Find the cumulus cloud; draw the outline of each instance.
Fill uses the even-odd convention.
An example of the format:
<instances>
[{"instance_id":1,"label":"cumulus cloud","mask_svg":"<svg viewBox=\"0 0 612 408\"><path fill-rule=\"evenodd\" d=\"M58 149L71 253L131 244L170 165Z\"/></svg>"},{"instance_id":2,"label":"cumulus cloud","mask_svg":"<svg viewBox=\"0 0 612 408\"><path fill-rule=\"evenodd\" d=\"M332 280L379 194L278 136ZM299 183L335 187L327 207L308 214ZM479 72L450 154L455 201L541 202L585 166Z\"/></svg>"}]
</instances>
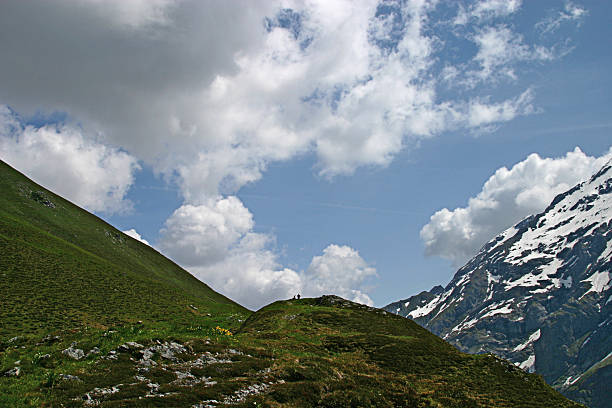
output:
<instances>
[{"instance_id":1,"label":"cumulus cloud","mask_svg":"<svg viewBox=\"0 0 612 408\"><path fill-rule=\"evenodd\" d=\"M252 215L237 197L231 196L226 198L217 197L209 200L205 204L197 205L184 204L180 207L166 220L165 227L161 232L160 248L184 266L197 266L215 263L225 258L233 245L252 229L253 225Z\"/></svg>"},{"instance_id":2,"label":"cumulus cloud","mask_svg":"<svg viewBox=\"0 0 612 408\"><path fill-rule=\"evenodd\" d=\"M519 10L522 4L522 0L480 0L468 6L467 8L461 5L459 7L459 11L453 22L458 25L463 25L467 24L472 20L482 21L494 18L507 16L516 12Z\"/></svg>"},{"instance_id":3,"label":"cumulus cloud","mask_svg":"<svg viewBox=\"0 0 612 408\"><path fill-rule=\"evenodd\" d=\"M536 26L543 34L552 33L559 29L564 22L573 22L580 25L588 14L588 10L570 1L565 2L564 9L559 11L537 23Z\"/></svg>"},{"instance_id":4,"label":"cumulus cloud","mask_svg":"<svg viewBox=\"0 0 612 408\"><path fill-rule=\"evenodd\" d=\"M515 165L510 169L503 167L499 169L486 181L480 193L468 200L468 206L450 210L445 208L432 215L428 224L423 227L420 234L426 248L426 254L440 256L451 260L455 266L459 266L475 254L479 248L496 235L527 216L544 210L554 197L589 177L612 158L612 148L607 154L600 157L589 157L577 147L561 158L543 158L534 153Z\"/></svg>"},{"instance_id":5,"label":"cumulus cloud","mask_svg":"<svg viewBox=\"0 0 612 408\"><path fill-rule=\"evenodd\" d=\"M546 61L546 52L501 24L489 29L479 27L497 18L513 16L521 6L521 1L480 0L465 8L467 19L479 23L477 33L439 20L448 14L435 12L441 2L363 0L249 2L246 8L230 2L153 0L61 2L5 1L0 14L0 43L4 52L0 65L0 100L25 115L41 111L62 111L88 131L121 151L81 137L63 126L60 134L80 151L117 160L99 159L97 168L108 169L116 162L115 180L106 186L111 195L95 208L111 211L121 208L136 165L133 155L180 186L184 202L167 221L159 242L161 250L224 293L250 303L258 292L262 301L308 288L326 288L316 278L323 269L314 266L301 273L280 266L272 235L254 233L252 215L233 194L243 186L261 178L269 164L309 153L316 157L315 172L327 178L350 174L362 166L388 166L400 151L450 129L487 131L516 117L535 113L533 90L521 88L502 101L485 94L451 94L439 91L454 78L458 82L494 78L497 71L517 76L516 62ZM459 38L477 42L478 50L470 64L447 64L445 81L439 81L445 43L436 32L456 29ZM322 257L340 274L349 270L332 266L331 259L356 260L355 256L340 257L338 248L330 249ZM348 281L342 290L346 295L370 302L355 282ZM25 155L16 141L7 145L7 155ZM92 195L82 188L78 194Z\"/></svg>"},{"instance_id":6,"label":"cumulus cloud","mask_svg":"<svg viewBox=\"0 0 612 408\"><path fill-rule=\"evenodd\" d=\"M54 4L7 1L0 16L0 37L5 51L0 67L0 74L4 79L0 99L26 115L41 109L64 111L92 132L100 132L108 142L121 147L178 182L187 202L197 204L219 194L232 194L245 184L259 179L270 162L287 160L307 152L314 152L318 160L315 169L327 178L351 173L360 166L386 166L405 147L449 129L474 126L467 109L473 99L442 100L439 96L435 65L444 44L433 34L432 27L445 27L433 19L437 2L365 1L303 2L299 1L255 2L244 8L226 2L131 1L87 1L75 5L64 0ZM474 3L468 11L481 21L487 16L508 16L520 8L520 1L501 2L491 0ZM515 56L523 53L524 44L504 37L499 31L482 33L482 43L513 46ZM499 69L504 60L492 47L483 46L478 61L483 63L483 71ZM513 101L493 101L481 94L478 104L496 106ZM488 115L493 120L507 115Z\"/></svg>"},{"instance_id":7,"label":"cumulus cloud","mask_svg":"<svg viewBox=\"0 0 612 408\"><path fill-rule=\"evenodd\" d=\"M364 283L370 278L377 276L376 269L370 265L359 255L358 251L348 246L341 246L332 244L323 250L323 254L313 258L303 277L303 293L308 296L318 296L332 293L357 302L373 306L373 301L365 292Z\"/></svg>"},{"instance_id":8,"label":"cumulus cloud","mask_svg":"<svg viewBox=\"0 0 612 408\"><path fill-rule=\"evenodd\" d=\"M236 196L220 197L220 196L198 205L185 204L177 209L168 219L162 229L158 246L162 252L200 279L227 296L250 308L257 308L278 298L285 298L299 291L301 282L299 275L294 271L282 267L278 262L276 252L272 250L274 242L273 236L253 232L254 224L252 214Z\"/></svg>"},{"instance_id":9,"label":"cumulus cloud","mask_svg":"<svg viewBox=\"0 0 612 408\"><path fill-rule=\"evenodd\" d=\"M23 125L17 116L5 106L0 106L0 155L8 164L25 173L36 182L91 211L109 213L124 212L130 209L132 204L125 196L134 181L134 173L141 168L136 159L126 152L113 148L84 136L79 128L63 125L50 125L39 127Z\"/></svg>"},{"instance_id":10,"label":"cumulus cloud","mask_svg":"<svg viewBox=\"0 0 612 408\"><path fill-rule=\"evenodd\" d=\"M149 242L142 237L134 228L127 230L122 232L127 235L149 246L150 246Z\"/></svg>"},{"instance_id":11,"label":"cumulus cloud","mask_svg":"<svg viewBox=\"0 0 612 408\"><path fill-rule=\"evenodd\" d=\"M197 277L229 297L250 308L257 308L280 298L289 298L298 293L309 296L333 293L364 303L373 304L362 285L365 279L375 275L375 269L369 266L360 256L357 251L347 246L331 245L323 251L323 255L314 257L311 264L305 272L298 272L282 266L279 262L273 236L254 232L252 215L236 196L218 197L200 205L184 205L177 209L167 221L158 245L162 251Z\"/></svg>"}]
</instances>

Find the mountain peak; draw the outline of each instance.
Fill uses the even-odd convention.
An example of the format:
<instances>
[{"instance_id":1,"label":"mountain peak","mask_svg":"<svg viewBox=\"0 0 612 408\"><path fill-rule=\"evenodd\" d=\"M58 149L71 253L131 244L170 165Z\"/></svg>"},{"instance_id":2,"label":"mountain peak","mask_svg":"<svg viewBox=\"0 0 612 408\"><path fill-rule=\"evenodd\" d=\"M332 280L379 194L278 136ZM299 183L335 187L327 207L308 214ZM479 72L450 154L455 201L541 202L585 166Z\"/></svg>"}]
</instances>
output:
<instances>
[{"instance_id":1,"label":"mountain peak","mask_svg":"<svg viewBox=\"0 0 612 408\"><path fill-rule=\"evenodd\" d=\"M612 363L612 298L611 288L612 256L612 159L590 178L558 195L542 213L527 217L489 241L466 265L459 269L449 284L441 291L437 288L389 305L385 309L412 319L465 351L476 353L493 352L511 361L525 370L542 374L546 380L568 395L580 394L583 401L598 407L604 396L592 389L601 373L596 367Z\"/></svg>"}]
</instances>

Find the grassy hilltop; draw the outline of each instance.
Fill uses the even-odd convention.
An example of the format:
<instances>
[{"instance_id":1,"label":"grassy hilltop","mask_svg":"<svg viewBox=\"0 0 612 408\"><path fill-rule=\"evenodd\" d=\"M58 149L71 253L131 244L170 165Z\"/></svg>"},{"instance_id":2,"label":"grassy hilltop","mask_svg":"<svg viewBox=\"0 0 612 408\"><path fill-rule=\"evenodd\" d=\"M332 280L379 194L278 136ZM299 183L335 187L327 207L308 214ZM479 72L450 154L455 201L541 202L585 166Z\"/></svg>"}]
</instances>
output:
<instances>
[{"instance_id":1,"label":"grassy hilltop","mask_svg":"<svg viewBox=\"0 0 612 408\"><path fill-rule=\"evenodd\" d=\"M216 292L149 247L125 235L103 221L27 179L4 163L0 163L0 386L0 407L69 407L92 406L115 407L214 407L219 406L256 407L578 407L546 385L538 375L528 374L493 356L464 354L410 320L332 296L276 302L253 313Z\"/></svg>"}]
</instances>

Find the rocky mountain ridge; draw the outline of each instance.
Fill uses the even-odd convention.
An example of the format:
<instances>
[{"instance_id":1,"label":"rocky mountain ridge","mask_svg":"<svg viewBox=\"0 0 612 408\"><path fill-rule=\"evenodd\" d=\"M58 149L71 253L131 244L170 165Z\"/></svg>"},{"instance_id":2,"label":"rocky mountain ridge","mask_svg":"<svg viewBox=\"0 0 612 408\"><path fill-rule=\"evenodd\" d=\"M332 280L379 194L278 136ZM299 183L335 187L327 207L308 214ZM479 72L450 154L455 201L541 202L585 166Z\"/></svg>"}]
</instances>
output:
<instances>
[{"instance_id":1,"label":"rocky mountain ridge","mask_svg":"<svg viewBox=\"0 0 612 408\"><path fill-rule=\"evenodd\" d=\"M606 384L612 383L612 296L610 276L612 269L612 160L588 180L557 196L542 213L528 217L499 235L482 247L478 254L459 270L445 289L440 286L384 307L389 311L412 319L464 351L475 353L491 352L511 361L524 370L541 374L547 382L569 397L593 407L610 407L612 403L606 397Z\"/></svg>"}]
</instances>

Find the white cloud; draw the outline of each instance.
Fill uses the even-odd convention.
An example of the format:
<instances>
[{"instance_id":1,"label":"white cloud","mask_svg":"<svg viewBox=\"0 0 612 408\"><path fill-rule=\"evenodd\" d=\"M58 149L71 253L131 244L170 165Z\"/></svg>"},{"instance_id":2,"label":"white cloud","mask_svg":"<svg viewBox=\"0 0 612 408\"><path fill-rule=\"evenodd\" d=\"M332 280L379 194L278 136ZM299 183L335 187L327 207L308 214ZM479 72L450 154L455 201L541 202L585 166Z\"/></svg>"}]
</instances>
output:
<instances>
[{"instance_id":1,"label":"white cloud","mask_svg":"<svg viewBox=\"0 0 612 408\"><path fill-rule=\"evenodd\" d=\"M352 173L361 166L386 166L406 147L450 129L489 130L516 117L536 112L533 90L519 90L503 101L481 93L477 98L459 95L448 100L441 99L437 71L445 44L435 33L450 26L448 21L435 21L437 2L419 0L379 2L375 0L299 1L249 2L247 7L229 2L151 0L119 1L87 0L76 5L72 2L6 2L0 15L0 45L4 51L0 67L0 101L27 115L39 110L64 112L106 143L123 148L179 185L185 202L167 221L159 243L164 252L225 293L254 306L257 293L262 302L315 284L306 272L296 272L279 265L271 236L253 232L253 216L233 194L246 184L258 180L271 162L285 161L310 152L317 156L316 171L326 178ZM479 80L474 72L495 79L494 71L516 76L513 65L520 61L546 60L546 49L525 43L523 37L502 26L462 35L479 43L479 53L473 64L446 69L447 79ZM117 209L130 185L135 162L127 153L76 137L68 138L86 151L107 152L108 157L123 158L123 168L117 168L111 196L113 205L105 204L104 210ZM522 2L489 0L475 3L465 11L480 24L516 13ZM370 302L354 284L342 288L344 294ZM331 249L324 259L332 259L336 250ZM17 142L6 147L20 151Z\"/></svg>"},{"instance_id":2,"label":"white cloud","mask_svg":"<svg viewBox=\"0 0 612 408\"><path fill-rule=\"evenodd\" d=\"M176 175L186 202L197 204L219 194L232 194L242 186L260 178L270 162L287 160L307 152L314 152L318 158L317 171L327 177L351 173L360 166L387 166L404 147L452 128L471 126L466 107L470 99L442 100L438 97L435 65L444 44L433 34L432 27L444 27L431 19L437 3L416 0L388 2L380 9L377 1L289 1L249 3L247 8L225 2L123 1L88 0L75 6L72 2L37 3L35 14L28 2L6 3L0 16L0 38L5 52L0 68L0 76L5 79L0 95L3 101L26 115L39 110L63 110L91 131L100 132L109 143L120 146L168 176ZM520 1L489 1L476 3L470 10L476 16L502 16L514 13L520 6ZM479 57L486 70L499 69L502 58L490 45ZM505 44L521 50L524 44L507 39ZM490 100L482 96L478 101L481 106ZM504 101L492 102L492 109ZM492 120L505 115L489 115Z\"/></svg>"},{"instance_id":3,"label":"white cloud","mask_svg":"<svg viewBox=\"0 0 612 408\"><path fill-rule=\"evenodd\" d=\"M471 19L481 21L500 17L504 17L517 12L520 8L522 4L522 0L481 0L471 4L467 9L460 5L459 11L454 21L455 24L460 25L464 25L469 23Z\"/></svg>"},{"instance_id":4,"label":"white cloud","mask_svg":"<svg viewBox=\"0 0 612 408\"><path fill-rule=\"evenodd\" d=\"M459 266L475 254L482 245L499 233L527 216L544 210L556 195L563 192L592 175L612 157L612 148L606 155L596 158L587 155L577 148L560 158L542 158L534 153L515 165L509 170L505 167L498 169L484 184L481 192L469 199L467 206L450 210L445 208L432 215L428 224L421 229L421 237L425 244L426 254L440 256L451 260L455 266Z\"/></svg>"},{"instance_id":5,"label":"white cloud","mask_svg":"<svg viewBox=\"0 0 612 408\"><path fill-rule=\"evenodd\" d=\"M552 33L559 29L561 25L566 22L575 22L578 26L582 23L585 17L589 14L587 10L581 6L577 5L570 1L565 2L564 9L552 15L537 23L536 26L543 34Z\"/></svg>"},{"instance_id":6,"label":"white cloud","mask_svg":"<svg viewBox=\"0 0 612 408\"><path fill-rule=\"evenodd\" d=\"M168 219L161 235L158 245L162 252L184 267L197 277L225 295L250 308L257 308L276 299L288 297L300 291L301 279L297 273L289 269L281 267L277 261L277 254L269 248L275 243L271 236L253 232L254 225L252 215L236 196L228 197L217 197L199 205L186 204L177 209Z\"/></svg>"},{"instance_id":7,"label":"white cloud","mask_svg":"<svg viewBox=\"0 0 612 408\"><path fill-rule=\"evenodd\" d=\"M500 103L491 103L487 101L482 101L476 98L469 103L467 118L470 127L483 129L492 124L509 121L520 115L527 115L533 113L535 109L532 104L534 93L530 88L515 98L506 100Z\"/></svg>"},{"instance_id":8,"label":"white cloud","mask_svg":"<svg viewBox=\"0 0 612 408\"><path fill-rule=\"evenodd\" d=\"M313 257L311 263L303 276L304 280L304 285L303 293L307 296L320 296L324 294L335 294L353 301L373 306L373 302L367 294L363 286L367 279L377 276L375 268L370 266L359 254L356 250L348 246L340 246L332 244L323 250L323 255Z\"/></svg>"},{"instance_id":9,"label":"white cloud","mask_svg":"<svg viewBox=\"0 0 612 408\"><path fill-rule=\"evenodd\" d=\"M131 209L131 202L125 197L134 180L134 172L140 169L137 160L128 153L107 146L84 136L80 129L64 125L60 126L50 125L41 127L23 126L16 116L5 106L0 106L0 157L10 165L26 174L35 181L54 192L91 211L108 213L123 212Z\"/></svg>"},{"instance_id":10,"label":"white cloud","mask_svg":"<svg viewBox=\"0 0 612 408\"><path fill-rule=\"evenodd\" d=\"M278 299L288 299L301 291L302 281L300 274L279 264L277 253L271 247L274 242L270 235L251 233L246 234L227 252L226 257L213 264L186 268L197 277L221 293L229 297L248 308L256 309Z\"/></svg>"},{"instance_id":11,"label":"white cloud","mask_svg":"<svg viewBox=\"0 0 612 408\"><path fill-rule=\"evenodd\" d=\"M253 222L252 215L237 197L231 196L226 198L218 197L200 205L185 204L180 207L166 220L165 227L161 231L160 248L168 255L184 266L199 266L213 264L227 257L233 246L253 228Z\"/></svg>"},{"instance_id":12,"label":"white cloud","mask_svg":"<svg viewBox=\"0 0 612 408\"><path fill-rule=\"evenodd\" d=\"M331 245L325 249L322 256L315 257L306 272L296 272L279 264L277 253L274 249L274 238L270 235L253 232L252 215L235 196L217 198L199 206L183 205L167 220L158 245L162 251L197 277L225 295L250 308L257 308L280 298L289 298L298 293L308 296L317 296L328 293L332 293L365 303L372 304L362 285L365 279L375 275L375 269L368 266L355 249L345 246Z\"/></svg>"},{"instance_id":13,"label":"white cloud","mask_svg":"<svg viewBox=\"0 0 612 408\"><path fill-rule=\"evenodd\" d=\"M537 46L531 47L525 44L523 36L515 32L506 26L502 25L493 27L489 26L477 31L472 39L478 47L478 51L473 60L480 66L479 70L468 73L468 76L473 76L472 81L479 80L483 81L490 80L495 80L502 77L506 77L512 79L518 79L515 70L515 65L520 62L525 61L548 61L557 57L554 50L541 46ZM472 87L476 84L472 82Z\"/></svg>"},{"instance_id":14,"label":"white cloud","mask_svg":"<svg viewBox=\"0 0 612 408\"><path fill-rule=\"evenodd\" d=\"M142 237L134 228L127 230L122 232L127 235L149 246L150 246L149 242Z\"/></svg>"}]
</instances>

